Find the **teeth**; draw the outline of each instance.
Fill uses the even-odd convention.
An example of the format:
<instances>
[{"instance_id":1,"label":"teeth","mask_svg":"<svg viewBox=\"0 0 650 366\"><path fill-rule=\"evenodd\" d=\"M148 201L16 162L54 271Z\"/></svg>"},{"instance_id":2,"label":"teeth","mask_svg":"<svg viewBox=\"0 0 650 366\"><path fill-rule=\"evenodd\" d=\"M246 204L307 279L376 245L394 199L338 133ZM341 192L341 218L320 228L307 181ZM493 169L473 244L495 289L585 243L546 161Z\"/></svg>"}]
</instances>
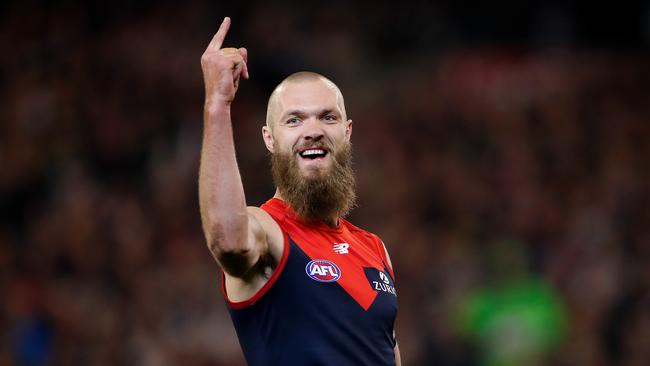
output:
<instances>
[{"instance_id":1,"label":"teeth","mask_svg":"<svg viewBox=\"0 0 650 366\"><path fill-rule=\"evenodd\" d=\"M320 155L325 154L325 151L321 149L310 149L305 151L300 155L304 156L313 155Z\"/></svg>"}]
</instances>

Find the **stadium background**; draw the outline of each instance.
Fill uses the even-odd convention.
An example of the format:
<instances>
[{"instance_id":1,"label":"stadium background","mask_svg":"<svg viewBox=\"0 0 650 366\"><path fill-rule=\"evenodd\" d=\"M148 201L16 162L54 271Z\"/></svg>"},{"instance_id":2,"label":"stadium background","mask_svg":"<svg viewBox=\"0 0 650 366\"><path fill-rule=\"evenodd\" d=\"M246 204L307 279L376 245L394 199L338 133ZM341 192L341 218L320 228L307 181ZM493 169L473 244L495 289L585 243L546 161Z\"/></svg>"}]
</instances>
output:
<instances>
[{"instance_id":1,"label":"stadium background","mask_svg":"<svg viewBox=\"0 0 650 366\"><path fill-rule=\"evenodd\" d=\"M203 90L199 58L224 15L234 18L225 46L245 46L249 49L251 80L242 84L233 111L238 158L249 204L258 205L273 194L266 153L260 135L267 97L273 86L289 73L306 69L325 73L341 86L355 128L353 139L360 201L351 221L381 235L392 253L401 308L397 329L405 365L645 365L650 356L650 67L650 1L626 2L497 1L478 5L464 1L398 3L325 1L319 2L171 2L167 1L59 2L10 1L0 4L0 330L0 365L244 365L219 289L219 272L203 242L198 213L196 183L201 136Z\"/></svg>"}]
</instances>

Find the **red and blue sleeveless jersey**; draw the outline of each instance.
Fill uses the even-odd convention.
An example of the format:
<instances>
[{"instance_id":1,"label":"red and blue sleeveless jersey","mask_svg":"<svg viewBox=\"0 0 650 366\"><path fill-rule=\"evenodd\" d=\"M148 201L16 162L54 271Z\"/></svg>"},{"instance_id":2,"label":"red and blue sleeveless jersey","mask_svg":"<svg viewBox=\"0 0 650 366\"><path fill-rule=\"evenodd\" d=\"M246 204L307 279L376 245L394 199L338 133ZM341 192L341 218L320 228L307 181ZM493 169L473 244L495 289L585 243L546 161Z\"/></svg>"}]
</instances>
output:
<instances>
[{"instance_id":1,"label":"red and blue sleeveless jersey","mask_svg":"<svg viewBox=\"0 0 650 366\"><path fill-rule=\"evenodd\" d=\"M335 229L322 224L308 224L299 220L293 211L281 200L274 198L260 206L276 220L284 234L284 249L280 262L266 284L249 301L233 302L228 299L224 282L222 286L229 311L248 365L333 365L378 366L395 364L394 323L397 311L397 298L393 271L388 262L381 240L375 235L356 227L342 218Z\"/></svg>"}]
</instances>

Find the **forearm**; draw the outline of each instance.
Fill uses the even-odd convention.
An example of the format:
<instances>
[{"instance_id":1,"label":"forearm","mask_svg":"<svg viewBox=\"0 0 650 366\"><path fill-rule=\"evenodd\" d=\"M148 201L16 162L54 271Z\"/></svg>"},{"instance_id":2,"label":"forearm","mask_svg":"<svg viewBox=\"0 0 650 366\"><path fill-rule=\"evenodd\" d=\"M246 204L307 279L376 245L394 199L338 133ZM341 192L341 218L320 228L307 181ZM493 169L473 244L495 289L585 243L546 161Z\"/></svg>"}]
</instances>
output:
<instances>
[{"instance_id":1,"label":"forearm","mask_svg":"<svg viewBox=\"0 0 650 366\"><path fill-rule=\"evenodd\" d=\"M247 250L247 232L248 218L243 187L236 159L230 111L230 106L226 103L212 102L208 100L205 105L204 116L204 127L199 174L199 200L202 223L207 242L211 250L217 257L224 253L241 253Z\"/></svg>"}]
</instances>

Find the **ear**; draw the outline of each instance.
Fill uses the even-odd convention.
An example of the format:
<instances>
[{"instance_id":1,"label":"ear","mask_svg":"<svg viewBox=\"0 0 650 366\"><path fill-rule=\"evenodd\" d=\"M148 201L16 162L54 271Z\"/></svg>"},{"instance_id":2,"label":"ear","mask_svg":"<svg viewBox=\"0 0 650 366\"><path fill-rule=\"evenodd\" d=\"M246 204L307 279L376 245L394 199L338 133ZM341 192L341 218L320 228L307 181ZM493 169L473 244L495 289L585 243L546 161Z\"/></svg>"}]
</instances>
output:
<instances>
[{"instance_id":1,"label":"ear","mask_svg":"<svg viewBox=\"0 0 650 366\"><path fill-rule=\"evenodd\" d=\"M264 142L268 151L272 153L274 153L274 142L272 133L268 126L264 125L262 128L262 134Z\"/></svg>"},{"instance_id":2,"label":"ear","mask_svg":"<svg viewBox=\"0 0 650 366\"><path fill-rule=\"evenodd\" d=\"M349 142L352 134L352 130L353 122L350 118L346 123L346 130L345 134L346 140L347 141Z\"/></svg>"}]
</instances>

